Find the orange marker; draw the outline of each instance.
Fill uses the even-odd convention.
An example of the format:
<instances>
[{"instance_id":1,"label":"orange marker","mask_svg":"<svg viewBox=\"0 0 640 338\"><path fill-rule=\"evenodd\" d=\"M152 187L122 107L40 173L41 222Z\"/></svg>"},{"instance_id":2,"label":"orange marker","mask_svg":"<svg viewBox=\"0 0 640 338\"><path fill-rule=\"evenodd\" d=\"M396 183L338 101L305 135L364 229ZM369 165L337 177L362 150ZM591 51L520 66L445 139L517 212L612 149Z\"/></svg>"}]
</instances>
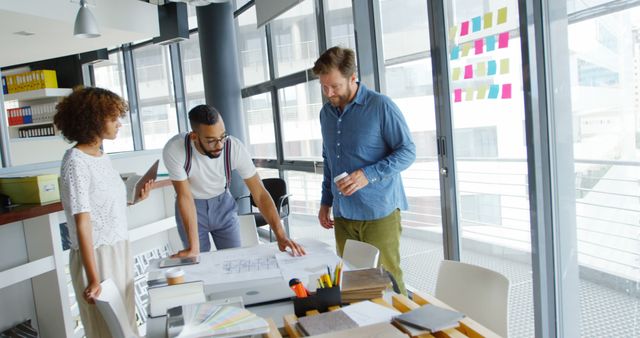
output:
<instances>
[{"instance_id":1,"label":"orange marker","mask_svg":"<svg viewBox=\"0 0 640 338\"><path fill-rule=\"evenodd\" d=\"M308 293L306 289L300 280L296 278L292 278L289 283L290 287L296 295L296 297L300 298L304 298L308 297Z\"/></svg>"}]
</instances>

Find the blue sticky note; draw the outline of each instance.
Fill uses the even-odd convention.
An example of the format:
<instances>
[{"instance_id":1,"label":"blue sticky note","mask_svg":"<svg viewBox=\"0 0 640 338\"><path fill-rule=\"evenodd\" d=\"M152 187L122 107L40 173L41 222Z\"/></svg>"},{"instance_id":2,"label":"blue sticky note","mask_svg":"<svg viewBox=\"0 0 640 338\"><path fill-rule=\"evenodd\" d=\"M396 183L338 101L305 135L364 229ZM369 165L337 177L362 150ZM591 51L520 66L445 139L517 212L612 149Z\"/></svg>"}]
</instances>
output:
<instances>
[{"instance_id":1,"label":"blue sticky note","mask_svg":"<svg viewBox=\"0 0 640 338\"><path fill-rule=\"evenodd\" d=\"M495 47L496 40L494 35L490 35L492 36L487 36L485 39L486 51L492 51L496 48Z\"/></svg>"},{"instance_id":2,"label":"blue sticky note","mask_svg":"<svg viewBox=\"0 0 640 338\"><path fill-rule=\"evenodd\" d=\"M480 16L472 18L472 32L476 32L481 30L481 17Z\"/></svg>"},{"instance_id":3,"label":"blue sticky note","mask_svg":"<svg viewBox=\"0 0 640 338\"><path fill-rule=\"evenodd\" d=\"M495 60L491 60L489 61L488 62L487 71L487 75L495 75L496 73L497 67L496 62Z\"/></svg>"},{"instance_id":4,"label":"blue sticky note","mask_svg":"<svg viewBox=\"0 0 640 338\"><path fill-rule=\"evenodd\" d=\"M455 60L459 58L460 49L461 48L457 45L453 47L451 51L451 60Z\"/></svg>"},{"instance_id":5,"label":"blue sticky note","mask_svg":"<svg viewBox=\"0 0 640 338\"><path fill-rule=\"evenodd\" d=\"M498 97L499 89L499 85L495 84L492 84L490 87L488 97L490 99L495 99Z\"/></svg>"}]
</instances>

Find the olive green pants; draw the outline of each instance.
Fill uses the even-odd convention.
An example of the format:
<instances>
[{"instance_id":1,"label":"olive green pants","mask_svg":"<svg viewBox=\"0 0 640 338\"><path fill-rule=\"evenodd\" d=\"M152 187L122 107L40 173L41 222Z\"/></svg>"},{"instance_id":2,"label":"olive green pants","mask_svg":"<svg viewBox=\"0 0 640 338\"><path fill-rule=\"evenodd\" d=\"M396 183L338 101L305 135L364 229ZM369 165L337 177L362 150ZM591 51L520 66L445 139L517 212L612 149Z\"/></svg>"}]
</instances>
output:
<instances>
[{"instance_id":1,"label":"olive green pants","mask_svg":"<svg viewBox=\"0 0 640 338\"><path fill-rule=\"evenodd\" d=\"M403 275L400 265L400 253L399 248L401 231L401 214L398 208L389 215L379 219L367 221L350 220L336 216L334 226L337 252L339 256L342 256L346 240L351 239L371 244L380 250L379 265L391 273L395 279L401 292L406 295L406 291L403 280Z\"/></svg>"}]
</instances>

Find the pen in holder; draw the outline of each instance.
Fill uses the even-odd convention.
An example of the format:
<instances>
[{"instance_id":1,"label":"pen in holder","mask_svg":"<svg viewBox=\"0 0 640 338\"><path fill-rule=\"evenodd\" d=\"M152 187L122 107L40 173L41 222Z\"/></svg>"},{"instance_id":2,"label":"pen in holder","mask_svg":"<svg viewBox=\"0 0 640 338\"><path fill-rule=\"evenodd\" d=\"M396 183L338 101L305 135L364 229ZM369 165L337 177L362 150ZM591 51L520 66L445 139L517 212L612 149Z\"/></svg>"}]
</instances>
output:
<instances>
[{"instance_id":1,"label":"pen in holder","mask_svg":"<svg viewBox=\"0 0 640 338\"><path fill-rule=\"evenodd\" d=\"M293 299L294 309L296 316L301 317L305 316L307 311L313 310L317 310L320 312L326 312L330 306L341 305L341 294L339 285L329 288L320 288L316 289L316 293L312 293L308 296L303 298L295 297Z\"/></svg>"}]
</instances>

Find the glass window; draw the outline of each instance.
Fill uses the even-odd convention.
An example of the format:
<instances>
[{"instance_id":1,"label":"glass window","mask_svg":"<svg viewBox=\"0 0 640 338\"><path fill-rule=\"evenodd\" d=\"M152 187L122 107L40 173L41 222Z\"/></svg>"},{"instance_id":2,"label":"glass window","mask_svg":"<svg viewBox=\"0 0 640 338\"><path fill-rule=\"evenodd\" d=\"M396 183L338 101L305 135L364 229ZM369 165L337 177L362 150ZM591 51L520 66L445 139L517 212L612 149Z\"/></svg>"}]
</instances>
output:
<instances>
[{"instance_id":1,"label":"glass window","mask_svg":"<svg viewBox=\"0 0 640 338\"><path fill-rule=\"evenodd\" d=\"M352 5L352 0L325 0L324 6L325 14L325 22L328 47L339 46L353 49L356 50Z\"/></svg>"},{"instance_id":2,"label":"glass window","mask_svg":"<svg viewBox=\"0 0 640 338\"><path fill-rule=\"evenodd\" d=\"M201 58L199 43L199 35L195 33L190 35L190 39L180 42L182 61L184 83L186 94L186 106L187 112L196 105L205 104L204 87Z\"/></svg>"},{"instance_id":3,"label":"glass window","mask_svg":"<svg viewBox=\"0 0 640 338\"><path fill-rule=\"evenodd\" d=\"M640 115L639 92L640 68L640 7L637 3L621 8L596 8L602 1L569 1L565 3L568 12L583 11L590 15L585 19L576 21L570 13L567 18L567 36L551 36L552 44L556 49L548 63L554 66L551 88L567 88L551 100L556 106L551 110L556 132L552 139L555 157L552 169L570 179L558 180L557 201L565 219L559 226L564 237L559 239L560 253L571 253L560 260L575 262L577 252L579 299L572 306L580 315L579 330L574 329L579 323L563 323L582 337L603 335L605 327L607 336L637 336L640 331L638 293L640 281L640 191L638 184L640 176L640 157L638 142ZM570 276L556 276L567 281Z\"/></svg>"},{"instance_id":4,"label":"glass window","mask_svg":"<svg viewBox=\"0 0 640 338\"><path fill-rule=\"evenodd\" d=\"M273 59L275 60L275 75L279 77L307 69L311 68L316 59L319 57L318 49L317 28L314 6L314 2L310 0L305 0L289 10L270 23L274 53Z\"/></svg>"},{"instance_id":5,"label":"glass window","mask_svg":"<svg viewBox=\"0 0 640 338\"><path fill-rule=\"evenodd\" d=\"M117 51L109 54L109 61L97 63L93 67L94 71L95 85L103 88L108 89L127 100L127 90L124 71L123 57L121 52ZM134 150L130 117L128 113L121 121L122 125L115 140L104 140L103 147L105 152L110 153Z\"/></svg>"},{"instance_id":6,"label":"glass window","mask_svg":"<svg viewBox=\"0 0 640 338\"><path fill-rule=\"evenodd\" d=\"M440 189L436 140L436 127L434 103L431 59L428 54L429 46L429 37L427 11L427 2L420 0L380 0L382 35L382 42L384 62L385 94L392 98L402 112L407 122L416 146L416 161L402 173L403 182L409 205L408 210L402 212L403 232L401 242L401 259L404 272L405 283L420 290L433 294L435 287L435 278L427 278L423 276L436 276L439 262L442 258L442 221L440 203Z\"/></svg>"},{"instance_id":7,"label":"glass window","mask_svg":"<svg viewBox=\"0 0 640 338\"><path fill-rule=\"evenodd\" d=\"M266 42L266 35L264 26L258 29L256 27L257 23L255 6L253 6L237 17L236 22L238 53L242 75L243 85L245 87L263 82L269 79L268 61Z\"/></svg>"},{"instance_id":8,"label":"glass window","mask_svg":"<svg viewBox=\"0 0 640 338\"><path fill-rule=\"evenodd\" d=\"M283 140L284 156L286 160L322 160L322 142L320 130L319 114L322 104L320 85L318 79L310 82L304 83L294 86L288 87L278 90L278 94L283 134Z\"/></svg>"},{"instance_id":9,"label":"glass window","mask_svg":"<svg viewBox=\"0 0 640 338\"><path fill-rule=\"evenodd\" d=\"M240 8L250 1L251 0L235 0L235 8L236 10Z\"/></svg>"},{"instance_id":10,"label":"glass window","mask_svg":"<svg viewBox=\"0 0 640 338\"><path fill-rule=\"evenodd\" d=\"M245 112L245 120L247 128L247 134L249 148L251 153L254 158L259 158L274 159L277 157L275 143L275 134L271 96L270 92L243 99L243 105Z\"/></svg>"},{"instance_id":11,"label":"glass window","mask_svg":"<svg viewBox=\"0 0 640 338\"><path fill-rule=\"evenodd\" d=\"M159 149L163 148L168 139L178 133L177 118L175 104L169 52L167 46L157 45L148 45L133 50L134 62L138 87L140 116L142 121L143 140L145 149Z\"/></svg>"},{"instance_id":12,"label":"glass window","mask_svg":"<svg viewBox=\"0 0 640 338\"><path fill-rule=\"evenodd\" d=\"M534 337L534 332L531 263L531 245L527 158L524 130L524 101L522 89L521 52L518 30L519 24L517 0L494 1L454 0L445 12L449 60L453 138L461 248L460 256L462 261L487 267L505 275L515 287L511 289L511 297L519 301L509 303L509 337Z\"/></svg>"}]
</instances>

